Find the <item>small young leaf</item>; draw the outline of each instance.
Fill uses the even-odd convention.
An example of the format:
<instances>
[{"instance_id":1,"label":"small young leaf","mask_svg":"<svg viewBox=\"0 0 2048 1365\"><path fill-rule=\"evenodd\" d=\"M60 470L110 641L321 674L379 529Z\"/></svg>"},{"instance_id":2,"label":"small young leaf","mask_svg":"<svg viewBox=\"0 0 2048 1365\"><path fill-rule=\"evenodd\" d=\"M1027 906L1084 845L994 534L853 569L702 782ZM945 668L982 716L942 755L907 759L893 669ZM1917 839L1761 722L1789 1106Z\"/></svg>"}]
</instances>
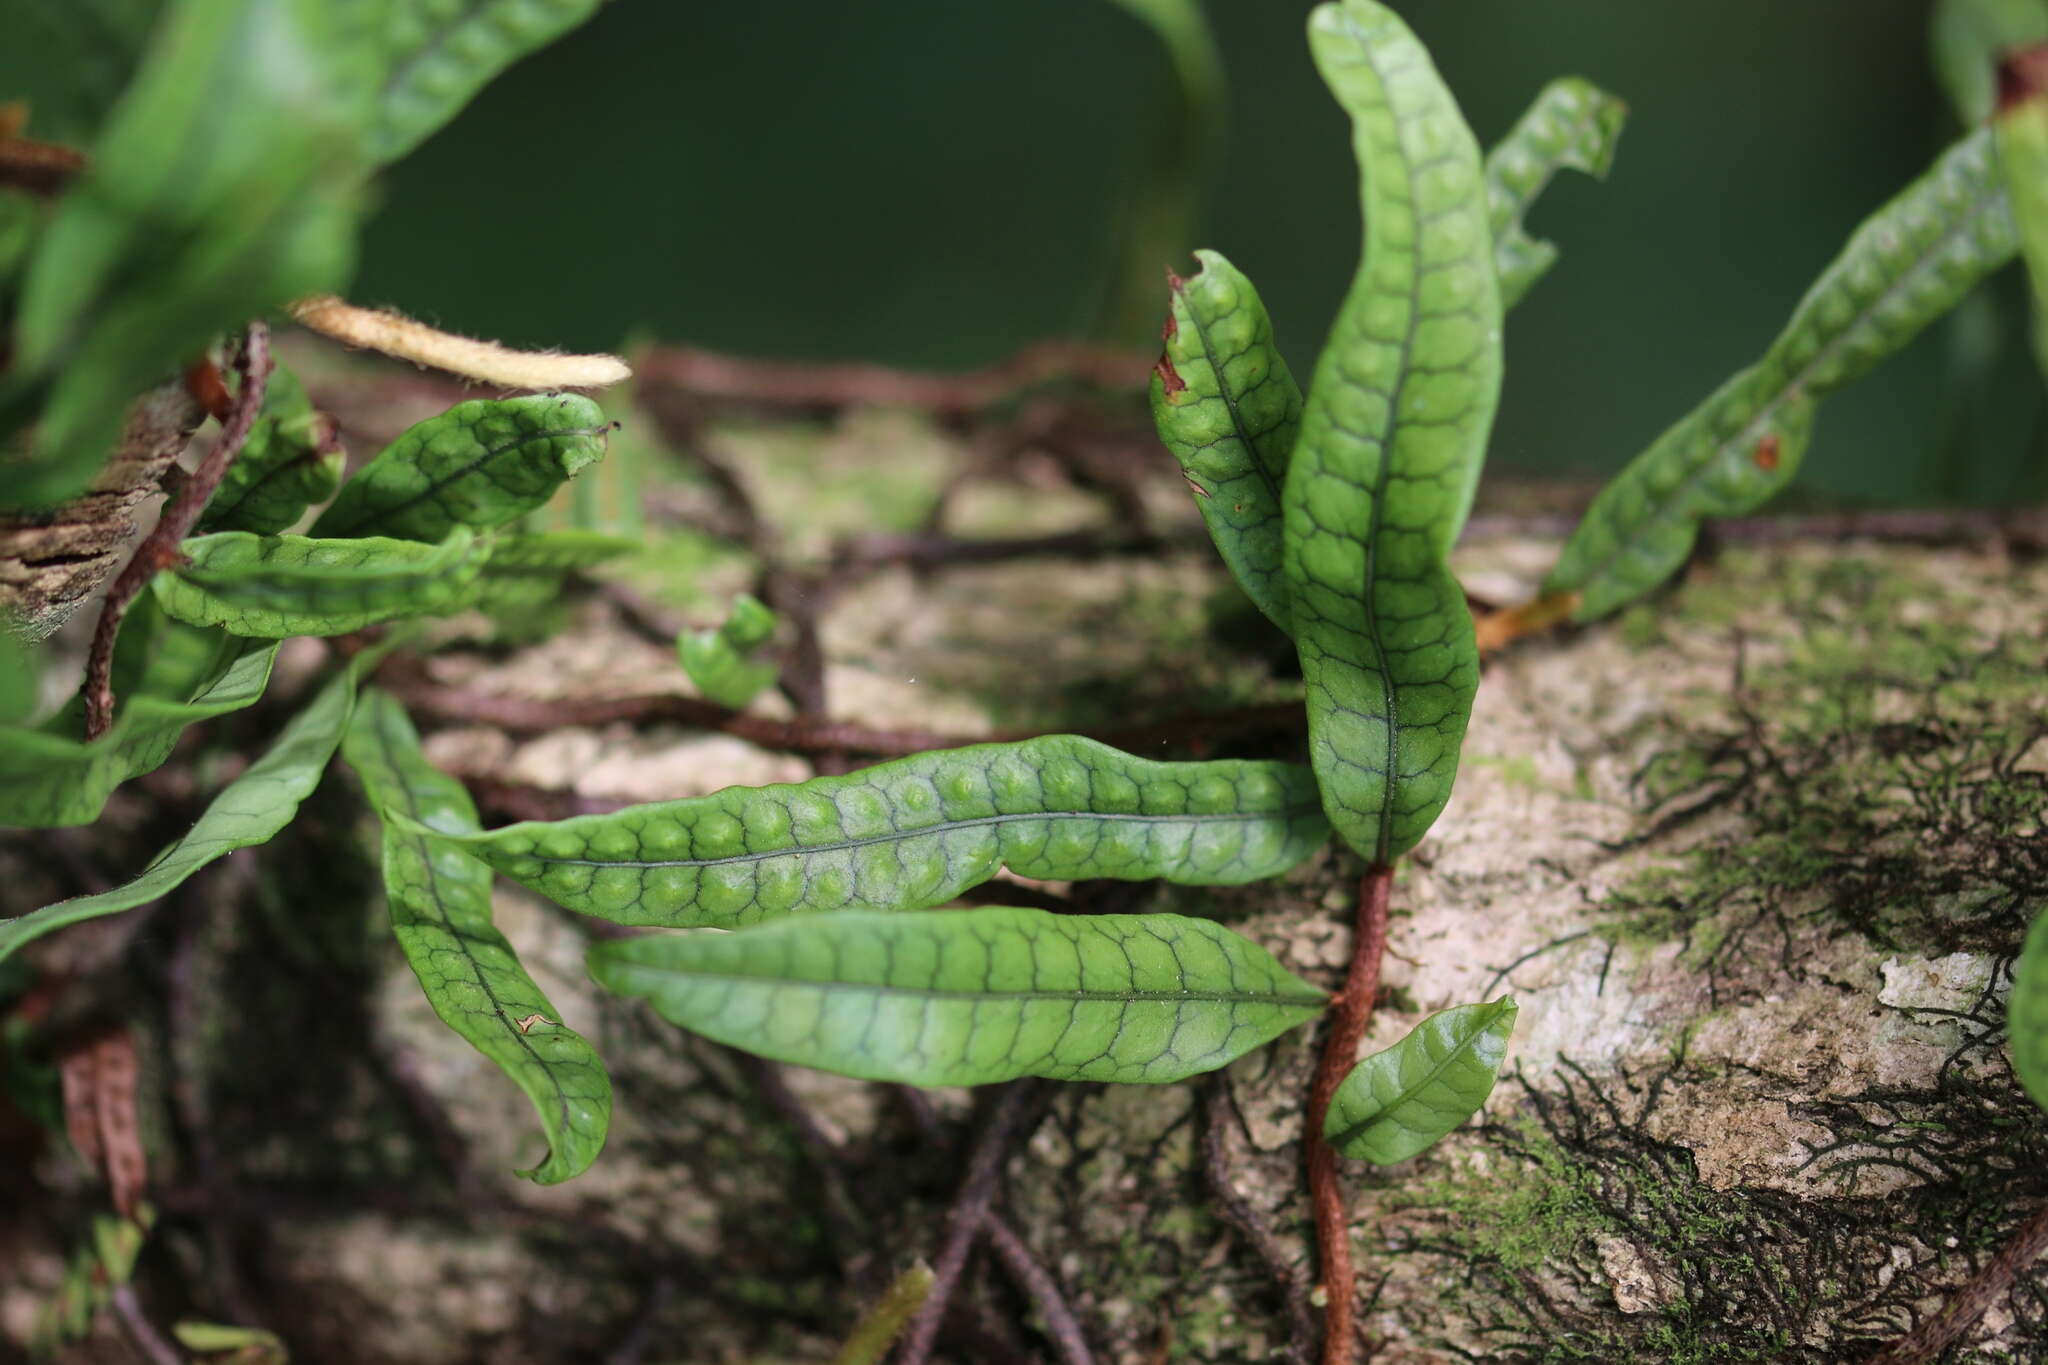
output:
<instances>
[{"instance_id":1,"label":"small young leaf","mask_svg":"<svg viewBox=\"0 0 2048 1365\"><path fill-rule=\"evenodd\" d=\"M357 681L386 651L364 650L304 710L287 724L269 750L215 796L191 830L156 856L143 873L125 885L93 895L75 897L11 919L0 919L0 961L40 935L83 920L134 908L169 893L197 871L227 853L266 842L286 826L315 786L343 735L354 706Z\"/></svg>"},{"instance_id":2,"label":"small young leaf","mask_svg":"<svg viewBox=\"0 0 2048 1365\"><path fill-rule=\"evenodd\" d=\"M1511 998L1488 1003L1457 1006L1429 1017L1393 1046L1360 1061L1337 1089L1325 1125L1325 1138L1341 1154L1385 1165L1407 1159L1426 1149L1475 1114L1493 1090L1519 1007Z\"/></svg>"},{"instance_id":3,"label":"small young leaf","mask_svg":"<svg viewBox=\"0 0 2048 1365\"><path fill-rule=\"evenodd\" d=\"M375 536L438 542L459 524L483 531L501 526L544 504L563 481L602 457L611 425L593 400L572 394L543 394L504 400L476 400L460 404L409 429L357 473L313 525L312 535L337 538Z\"/></svg>"},{"instance_id":4,"label":"small young leaf","mask_svg":"<svg viewBox=\"0 0 2048 1365\"><path fill-rule=\"evenodd\" d=\"M1387 863L1420 840L1449 797L1479 669L1470 615L1445 559L1469 509L1502 381L1501 318L1484 182L1476 142L1423 47L1392 12L1370 0L1347 0L1315 9L1309 25L1316 65L1353 121L1365 231L1361 265L1319 361L1284 487L1285 564L1307 697L1311 757L1330 823L1351 847L1372 862Z\"/></svg>"},{"instance_id":5,"label":"small young leaf","mask_svg":"<svg viewBox=\"0 0 2048 1365\"><path fill-rule=\"evenodd\" d=\"M520 964L511 945L492 923L491 870L437 834L472 835L478 827L474 806L462 784L426 763L410 720L390 695L366 690L343 744L344 758L359 777L384 823L383 869L395 936L438 1016L508 1075L532 1101L551 1147L539 1168L518 1172L542 1184L560 1183L586 1170L605 1144L611 1108L611 1085L603 1063L587 1042L569 1027Z\"/></svg>"},{"instance_id":6,"label":"small young leaf","mask_svg":"<svg viewBox=\"0 0 2048 1365\"><path fill-rule=\"evenodd\" d=\"M1738 374L1661 436L1598 494L1545 584L1546 594L1577 593L1576 619L1593 620L1650 591L1683 565L1705 517L1747 514L1790 482L1807 450L1818 400L1865 374L1908 342L2018 251L2017 238L1996 163L1990 130L1979 130L1948 148L1928 172L1863 223L1801 301L1790 321L1759 362Z\"/></svg>"},{"instance_id":7,"label":"small young leaf","mask_svg":"<svg viewBox=\"0 0 2048 1365\"><path fill-rule=\"evenodd\" d=\"M2048 1110L2048 912L2037 912L2015 969L2013 988L2009 997L2007 1025L2016 1073L2026 1091L2043 1110Z\"/></svg>"},{"instance_id":8,"label":"small young leaf","mask_svg":"<svg viewBox=\"0 0 2048 1365\"><path fill-rule=\"evenodd\" d=\"M907 915L855 913L788 919L739 932L648 936L597 944L590 951L590 970L601 985L619 994L646 997L669 1021L751 1053L860 1078L931 1086L988 1084L1026 1076L1079 1081L1166 1082L1222 1066L1323 1010L1328 995L1289 973L1262 948L1212 922L1169 915L1058 916L1041 910L994 908Z\"/></svg>"},{"instance_id":9,"label":"small young leaf","mask_svg":"<svg viewBox=\"0 0 2048 1365\"><path fill-rule=\"evenodd\" d=\"M96 819L113 789L126 780L154 770L167 759L187 725L255 704L264 691L276 653L275 644L262 644L239 654L213 679L188 699L166 697L145 691L123 700L110 730L90 743L72 736L77 730L0 728L0 825L51 827L87 824Z\"/></svg>"},{"instance_id":10,"label":"small young leaf","mask_svg":"<svg viewBox=\"0 0 2048 1365\"><path fill-rule=\"evenodd\" d=\"M1579 77L1563 77L1549 83L1509 133L1486 156L1485 171L1502 307L1511 308L1556 261L1559 251L1553 243L1531 237L1522 225L1525 214L1559 169L1573 169L1604 180L1628 113L1626 103Z\"/></svg>"},{"instance_id":11,"label":"small young leaf","mask_svg":"<svg viewBox=\"0 0 2048 1365\"><path fill-rule=\"evenodd\" d=\"M404 0L385 6L379 45L384 66L367 149L371 160L379 165L400 158L454 116L500 71L579 24L596 11L598 0Z\"/></svg>"},{"instance_id":12,"label":"small young leaf","mask_svg":"<svg viewBox=\"0 0 2048 1365\"><path fill-rule=\"evenodd\" d=\"M492 544L459 525L440 546L388 538L330 539L224 532L183 542L190 563L159 573L151 586L165 613L182 622L217 626L237 636L273 639L296 635L332 636L401 617L451 611L466 605Z\"/></svg>"},{"instance_id":13,"label":"small young leaf","mask_svg":"<svg viewBox=\"0 0 2048 1365\"><path fill-rule=\"evenodd\" d=\"M744 708L754 697L774 683L780 670L775 658L762 656L763 649L772 639L778 623L774 612L750 594L739 594L727 621L718 629L684 633L677 641L678 656L687 675L703 696L734 709Z\"/></svg>"},{"instance_id":14,"label":"small young leaf","mask_svg":"<svg viewBox=\"0 0 2048 1365\"><path fill-rule=\"evenodd\" d=\"M1251 282L1218 252L1196 251L1201 270L1186 280L1174 277L1164 352L1151 381L1151 404L1159 437L1180 464L1212 537L1231 573L1259 610L1283 630L1291 633L1290 606L1283 567L1281 492L1300 423L1303 397L1279 352L1266 310Z\"/></svg>"},{"instance_id":15,"label":"small young leaf","mask_svg":"<svg viewBox=\"0 0 2048 1365\"><path fill-rule=\"evenodd\" d=\"M1238 884L1280 874L1310 854L1327 835L1309 772L1292 764L1246 761L1167 763L1138 759L1084 738L1051 735L1021 742L934 751L804 783L728 788L705 796L562 820L514 824L460 841L491 866L567 908L629 924L730 927L811 911L917 909L937 905L994 876L1001 866L1034 878L1160 878L1186 884Z\"/></svg>"},{"instance_id":16,"label":"small young leaf","mask_svg":"<svg viewBox=\"0 0 2048 1365\"><path fill-rule=\"evenodd\" d=\"M300 381L280 364L269 378L259 419L196 526L197 532L244 531L267 535L282 532L299 520L309 506L333 496L341 481L346 453L332 434L331 420L315 410Z\"/></svg>"}]
</instances>

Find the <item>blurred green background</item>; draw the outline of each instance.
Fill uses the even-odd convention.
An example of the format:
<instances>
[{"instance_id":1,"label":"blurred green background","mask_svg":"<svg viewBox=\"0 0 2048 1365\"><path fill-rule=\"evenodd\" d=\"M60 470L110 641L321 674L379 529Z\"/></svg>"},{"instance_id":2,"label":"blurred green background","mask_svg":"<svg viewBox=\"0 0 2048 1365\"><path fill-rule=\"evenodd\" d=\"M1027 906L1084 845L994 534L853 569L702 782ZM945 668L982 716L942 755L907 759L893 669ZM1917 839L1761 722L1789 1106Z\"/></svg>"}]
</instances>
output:
<instances>
[{"instance_id":1,"label":"blurred green background","mask_svg":"<svg viewBox=\"0 0 2048 1365\"><path fill-rule=\"evenodd\" d=\"M1111 204L1168 82L1158 44L1127 11L1101 0L999 5L943 0L782 0L773 6L614 0L588 25L516 68L387 179L353 295L519 344L609 348L631 333L763 356L966 367L1087 325L1108 265ZM1508 381L1491 467L1539 475L1612 471L1763 347L1858 221L1917 174L1956 129L1929 71L1926 0L1673 0L1440 0L1402 6L1458 94L1484 145L1503 132L1548 77L1576 71L1627 98L1634 112L1608 183L1564 175L1538 206L1531 229L1562 244L1564 260L1510 317ZM1300 2L1209 0L1233 94L1230 153L1200 243L1221 249L1258 281L1291 359L1304 379L1357 258L1358 220L1346 127L1308 61ZM2032 486L2040 415L2012 270L1989 293L1827 407L1801 482L1830 496L1871 502L2004 501ZM1986 388L1961 383L1975 353L2003 344Z\"/></svg>"}]
</instances>

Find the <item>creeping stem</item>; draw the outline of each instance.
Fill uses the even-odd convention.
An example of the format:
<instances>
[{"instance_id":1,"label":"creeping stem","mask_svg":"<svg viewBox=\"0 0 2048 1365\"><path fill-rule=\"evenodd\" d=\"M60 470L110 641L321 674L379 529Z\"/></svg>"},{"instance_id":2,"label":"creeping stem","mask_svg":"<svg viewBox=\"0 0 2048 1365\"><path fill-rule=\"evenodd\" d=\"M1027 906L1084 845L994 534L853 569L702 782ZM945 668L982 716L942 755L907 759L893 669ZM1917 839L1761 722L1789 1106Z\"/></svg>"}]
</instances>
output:
<instances>
[{"instance_id":1,"label":"creeping stem","mask_svg":"<svg viewBox=\"0 0 2048 1365\"><path fill-rule=\"evenodd\" d=\"M1374 1010L1386 940L1392 865L1379 862L1368 869L1360 883L1353 951L1344 983L1333 1004L1329 1029L1310 1092L1306 1136L1307 1164L1323 1291L1326 1297L1323 1365L1351 1365L1355 1354L1354 1279L1347 1206L1338 1172L1337 1155L1324 1136L1325 1122L1337 1090L1357 1060L1357 1052Z\"/></svg>"}]
</instances>

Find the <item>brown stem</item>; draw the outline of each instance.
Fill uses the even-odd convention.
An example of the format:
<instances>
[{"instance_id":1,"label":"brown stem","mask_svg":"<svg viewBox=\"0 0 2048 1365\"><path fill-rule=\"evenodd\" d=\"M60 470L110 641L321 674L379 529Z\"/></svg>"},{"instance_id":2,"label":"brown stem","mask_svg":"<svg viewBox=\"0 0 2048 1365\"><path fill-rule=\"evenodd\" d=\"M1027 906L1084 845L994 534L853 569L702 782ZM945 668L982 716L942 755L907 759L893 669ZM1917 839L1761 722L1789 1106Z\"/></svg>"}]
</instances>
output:
<instances>
[{"instance_id":1,"label":"brown stem","mask_svg":"<svg viewBox=\"0 0 2048 1365\"><path fill-rule=\"evenodd\" d=\"M1933 1360L1969 1329L1997 1299L2010 1291L2016 1279L2048 1250L2048 1205L2023 1222L2001 1250L1953 1295L1944 1308L1870 1361L1868 1365L1921 1365Z\"/></svg>"},{"instance_id":2,"label":"brown stem","mask_svg":"<svg viewBox=\"0 0 2048 1365\"><path fill-rule=\"evenodd\" d=\"M1541 632L1569 619L1579 600L1577 592L1547 594L1524 603L1489 612L1475 622L1476 647L1484 654L1496 651L1525 636Z\"/></svg>"},{"instance_id":3,"label":"brown stem","mask_svg":"<svg viewBox=\"0 0 2048 1365\"><path fill-rule=\"evenodd\" d=\"M239 366L242 380L233 411L216 444L165 507L157 523L109 587L88 653L85 692L85 735L88 740L99 738L111 726L115 701L111 683L111 664L116 635L127 610L155 573L179 561L179 545L197 521L247 439L263 403L272 364L267 327L261 320L249 323Z\"/></svg>"},{"instance_id":4,"label":"brown stem","mask_svg":"<svg viewBox=\"0 0 2048 1365\"><path fill-rule=\"evenodd\" d=\"M949 1214L947 1240L935 1264L933 1287L912 1322L899 1358L900 1365L927 1365L946 1311L995 1196L1005 1158L1029 1115L1036 1112L1043 1087L1038 1083L1023 1081L1004 1086L969 1156L967 1171Z\"/></svg>"},{"instance_id":5,"label":"brown stem","mask_svg":"<svg viewBox=\"0 0 2048 1365\"><path fill-rule=\"evenodd\" d=\"M1392 866L1375 863L1360 882L1352 959L1343 985L1334 1003L1328 1034L1312 1084L1307 1117L1307 1162L1323 1289L1326 1296L1323 1365L1351 1365L1355 1355L1354 1272L1350 1243L1348 1210L1338 1172L1336 1155L1323 1136L1324 1124L1337 1089L1353 1067L1377 998L1381 963L1385 951Z\"/></svg>"},{"instance_id":6,"label":"brown stem","mask_svg":"<svg viewBox=\"0 0 2048 1365\"><path fill-rule=\"evenodd\" d=\"M1241 1235L1264 1263L1282 1299L1290 1328L1289 1365L1313 1365L1316 1323L1301 1276L1264 1217L1236 1187L1231 1174L1226 1132L1235 1114L1227 1080L1219 1073L1209 1086L1206 1102L1203 1141L1205 1175L1220 1217Z\"/></svg>"},{"instance_id":7,"label":"brown stem","mask_svg":"<svg viewBox=\"0 0 2048 1365\"><path fill-rule=\"evenodd\" d=\"M1034 1255L1018 1233L996 1213L985 1213L982 1227L991 1249L1015 1283L1029 1296L1044 1321L1044 1329L1065 1365L1093 1365L1094 1358L1078 1321L1050 1271Z\"/></svg>"},{"instance_id":8,"label":"brown stem","mask_svg":"<svg viewBox=\"0 0 2048 1365\"><path fill-rule=\"evenodd\" d=\"M1106 390L1138 390L1148 381L1152 356L1064 343L1035 345L985 369L959 374L915 373L862 364L808 365L746 359L686 348L656 348L635 356L635 367L644 385L677 389L707 397L800 407L837 407L863 403L910 407L947 415L966 415L994 404L1023 389L1058 379Z\"/></svg>"}]
</instances>

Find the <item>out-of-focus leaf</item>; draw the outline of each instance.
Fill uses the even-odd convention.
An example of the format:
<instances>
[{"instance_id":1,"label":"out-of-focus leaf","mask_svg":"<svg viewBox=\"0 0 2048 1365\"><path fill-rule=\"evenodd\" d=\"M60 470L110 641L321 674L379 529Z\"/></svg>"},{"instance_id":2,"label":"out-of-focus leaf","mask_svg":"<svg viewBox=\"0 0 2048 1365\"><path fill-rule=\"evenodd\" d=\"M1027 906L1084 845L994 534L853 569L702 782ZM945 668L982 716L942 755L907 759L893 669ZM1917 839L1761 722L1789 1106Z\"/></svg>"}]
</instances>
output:
<instances>
[{"instance_id":1,"label":"out-of-focus leaf","mask_svg":"<svg viewBox=\"0 0 2048 1365\"><path fill-rule=\"evenodd\" d=\"M1998 157L2032 290L2034 347L2038 364L2048 375L2048 43L2006 54L2000 66L1999 106L1992 122Z\"/></svg>"},{"instance_id":2,"label":"out-of-focus leaf","mask_svg":"<svg viewBox=\"0 0 2048 1365\"><path fill-rule=\"evenodd\" d=\"M35 137L75 146L87 144L94 138L137 67L164 0L25 0L6 9L6 41L0 44L0 98L25 101L31 114L29 130Z\"/></svg>"},{"instance_id":3,"label":"out-of-focus leaf","mask_svg":"<svg viewBox=\"0 0 2048 1365\"><path fill-rule=\"evenodd\" d=\"M23 285L9 386L15 392L49 383L32 460L5 480L5 501L18 507L54 504L81 490L114 441L128 400L159 375L200 352L212 338L293 298L338 287L351 270L362 135L370 104L369 55L346 8L318 0L178 0L166 13L135 80L112 113L87 169L65 195L29 266Z\"/></svg>"},{"instance_id":4,"label":"out-of-focus leaf","mask_svg":"<svg viewBox=\"0 0 2048 1365\"><path fill-rule=\"evenodd\" d=\"M229 852L265 843L288 824L317 784L344 733L355 702L357 679L385 653L384 649L364 650L297 716L286 725L268 751L218 793L189 832L157 855L143 873L125 885L97 894L71 898L15 918L0 919L0 961L34 939L69 924L138 907L169 893L194 873Z\"/></svg>"},{"instance_id":5,"label":"out-of-focus leaf","mask_svg":"<svg viewBox=\"0 0 2048 1365\"><path fill-rule=\"evenodd\" d=\"M637 541L593 532L572 530L497 537L476 586L474 606L488 613L499 614L530 610L551 602L561 595L571 575L641 548Z\"/></svg>"},{"instance_id":6,"label":"out-of-focus leaf","mask_svg":"<svg viewBox=\"0 0 2048 1365\"><path fill-rule=\"evenodd\" d=\"M539 1167L518 1173L543 1184L561 1183L586 1169L604 1146L611 1109L611 1086L603 1063L587 1042L570 1027L522 967L511 945L492 923L491 869L439 836L473 834L478 828L474 806L462 784L426 763L411 723L395 699L374 689L365 693L344 743L344 754L384 822L383 869L395 936L441 1020L507 1074L532 1101L551 1148Z\"/></svg>"},{"instance_id":7,"label":"out-of-focus leaf","mask_svg":"<svg viewBox=\"0 0 2048 1365\"><path fill-rule=\"evenodd\" d=\"M39 676L35 655L16 637L0 626L0 724L10 725L21 720L33 711L37 699Z\"/></svg>"},{"instance_id":8,"label":"out-of-focus leaf","mask_svg":"<svg viewBox=\"0 0 2048 1365\"><path fill-rule=\"evenodd\" d=\"M467 605L492 545L460 525L439 545L380 537L329 539L222 532L183 543L190 563L158 573L151 585L162 610L179 621L220 628L237 636L278 640L293 635L332 636L403 617L452 611Z\"/></svg>"},{"instance_id":9,"label":"out-of-focus leaf","mask_svg":"<svg viewBox=\"0 0 2048 1365\"><path fill-rule=\"evenodd\" d=\"M1392 1047L1361 1060L1336 1091L1325 1124L1325 1138L1341 1154L1385 1165L1404 1160L1426 1149L1478 1112L1495 1085L1519 1007L1505 998L1490 1003L1459 1006L1430 1016Z\"/></svg>"},{"instance_id":10,"label":"out-of-focus leaf","mask_svg":"<svg viewBox=\"0 0 2048 1365\"><path fill-rule=\"evenodd\" d=\"M321 537L381 536L439 542L459 525L486 531L506 524L544 504L564 481L603 456L611 425L595 401L573 394L545 394L502 400L478 400L462 403L409 429L352 477L311 529Z\"/></svg>"},{"instance_id":11,"label":"out-of-focus leaf","mask_svg":"<svg viewBox=\"0 0 2048 1365\"><path fill-rule=\"evenodd\" d=\"M367 146L369 159L379 164L400 158L454 116L501 70L583 22L597 9L599 0L393 0L384 6L380 42L383 70Z\"/></svg>"},{"instance_id":12,"label":"out-of-focus leaf","mask_svg":"<svg viewBox=\"0 0 2048 1365\"><path fill-rule=\"evenodd\" d=\"M590 970L600 984L619 994L645 997L671 1022L752 1053L855 1077L927 1086L987 1084L1029 1075L1076 1081L1167 1082L1222 1066L1326 1008L1328 994L1295 977L1262 948L1209 921L1166 915L1060 916L1032 909L993 908L904 915L856 912L786 919L738 932L646 936L600 943L590 951Z\"/></svg>"},{"instance_id":13,"label":"out-of-focus leaf","mask_svg":"<svg viewBox=\"0 0 2048 1365\"><path fill-rule=\"evenodd\" d=\"M111 729L98 739L90 742L48 729L0 728L0 825L47 827L87 824L97 818L108 796L118 784L159 767L167 758L187 725L252 705L264 692L277 647L267 644L239 653L217 677L188 699L175 699L146 692L123 698Z\"/></svg>"},{"instance_id":14,"label":"out-of-focus leaf","mask_svg":"<svg viewBox=\"0 0 2048 1365\"><path fill-rule=\"evenodd\" d=\"M1747 514L1792 481L1809 445L1819 400L1859 378L1906 344L2018 251L2017 237L1988 129L1981 129L1948 148L1930 170L1865 221L1802 299L1785 328L1758 362L1739 372L1664 433L1600 491L1545 583L1546 594L1577 593L1576 619L1595 619L1652 590L1684 565L1704 518Z\"/></svg>"},{"instance_id":15,"label":"out-of-focus leaf","mask_svg":"<svg viewBox=\"0 0 2048 1365\"><path fill-rule=\"evenodd\" d=\"M314 408L297 376L280 364L269 377L261 412L249 436L196 525L197 532L242 531L268 535L283 532L301 518L309 506L333 496L341 482L346 453L333 435L332 422Z\"/></svg>"},{"instance_id":16,"label":"out-of-focus leaf","mask_svg":"<svg viewBox=\"0 0 2048 1365\"><path fill-rule=\"evenodd\" d=\"M2037 912L2015 970L2013 989L2009 998L2007 1025L2016 1073L2027 1092L2042 1109L2048 1109L2048 912Z\"/></svg>"},{"instance_id":17,"label":"out-of-focus leaf","mask_svg":"<svg viewBox=\"0 0 2048 1365\"><path fill-rule=\"evenodd\" d=\"M1328 834L1308 771L1294 764L1232 760L1174 764L1140 759L1075 736L1048 736L1020 742L927 752L842 775L756 788L734 787L703 796L558 821L518 823L459 841L493 867L568 908L630 924L732 927L809 911L918 909L942 903L1007 866L1022 876L1051 879L1164 879L1183 884L1239 884L1283 873L1313 852Z\"/></svg>"},{"instance_id":18,"label":"out-of-focus leaf","mask_svg":"<svg viewBox=\"0 0 2048 1365\"><path fill-rule=\"evenodd\" d=\"M776 614L752 595L740 593L726 622L715 630L687 632L677 640L678 655L686 673L703 696L734 709L745 708L754 697L774 683L780 670L776 660L763 652L777 629Z\"/></svg>"}]
</instances>

